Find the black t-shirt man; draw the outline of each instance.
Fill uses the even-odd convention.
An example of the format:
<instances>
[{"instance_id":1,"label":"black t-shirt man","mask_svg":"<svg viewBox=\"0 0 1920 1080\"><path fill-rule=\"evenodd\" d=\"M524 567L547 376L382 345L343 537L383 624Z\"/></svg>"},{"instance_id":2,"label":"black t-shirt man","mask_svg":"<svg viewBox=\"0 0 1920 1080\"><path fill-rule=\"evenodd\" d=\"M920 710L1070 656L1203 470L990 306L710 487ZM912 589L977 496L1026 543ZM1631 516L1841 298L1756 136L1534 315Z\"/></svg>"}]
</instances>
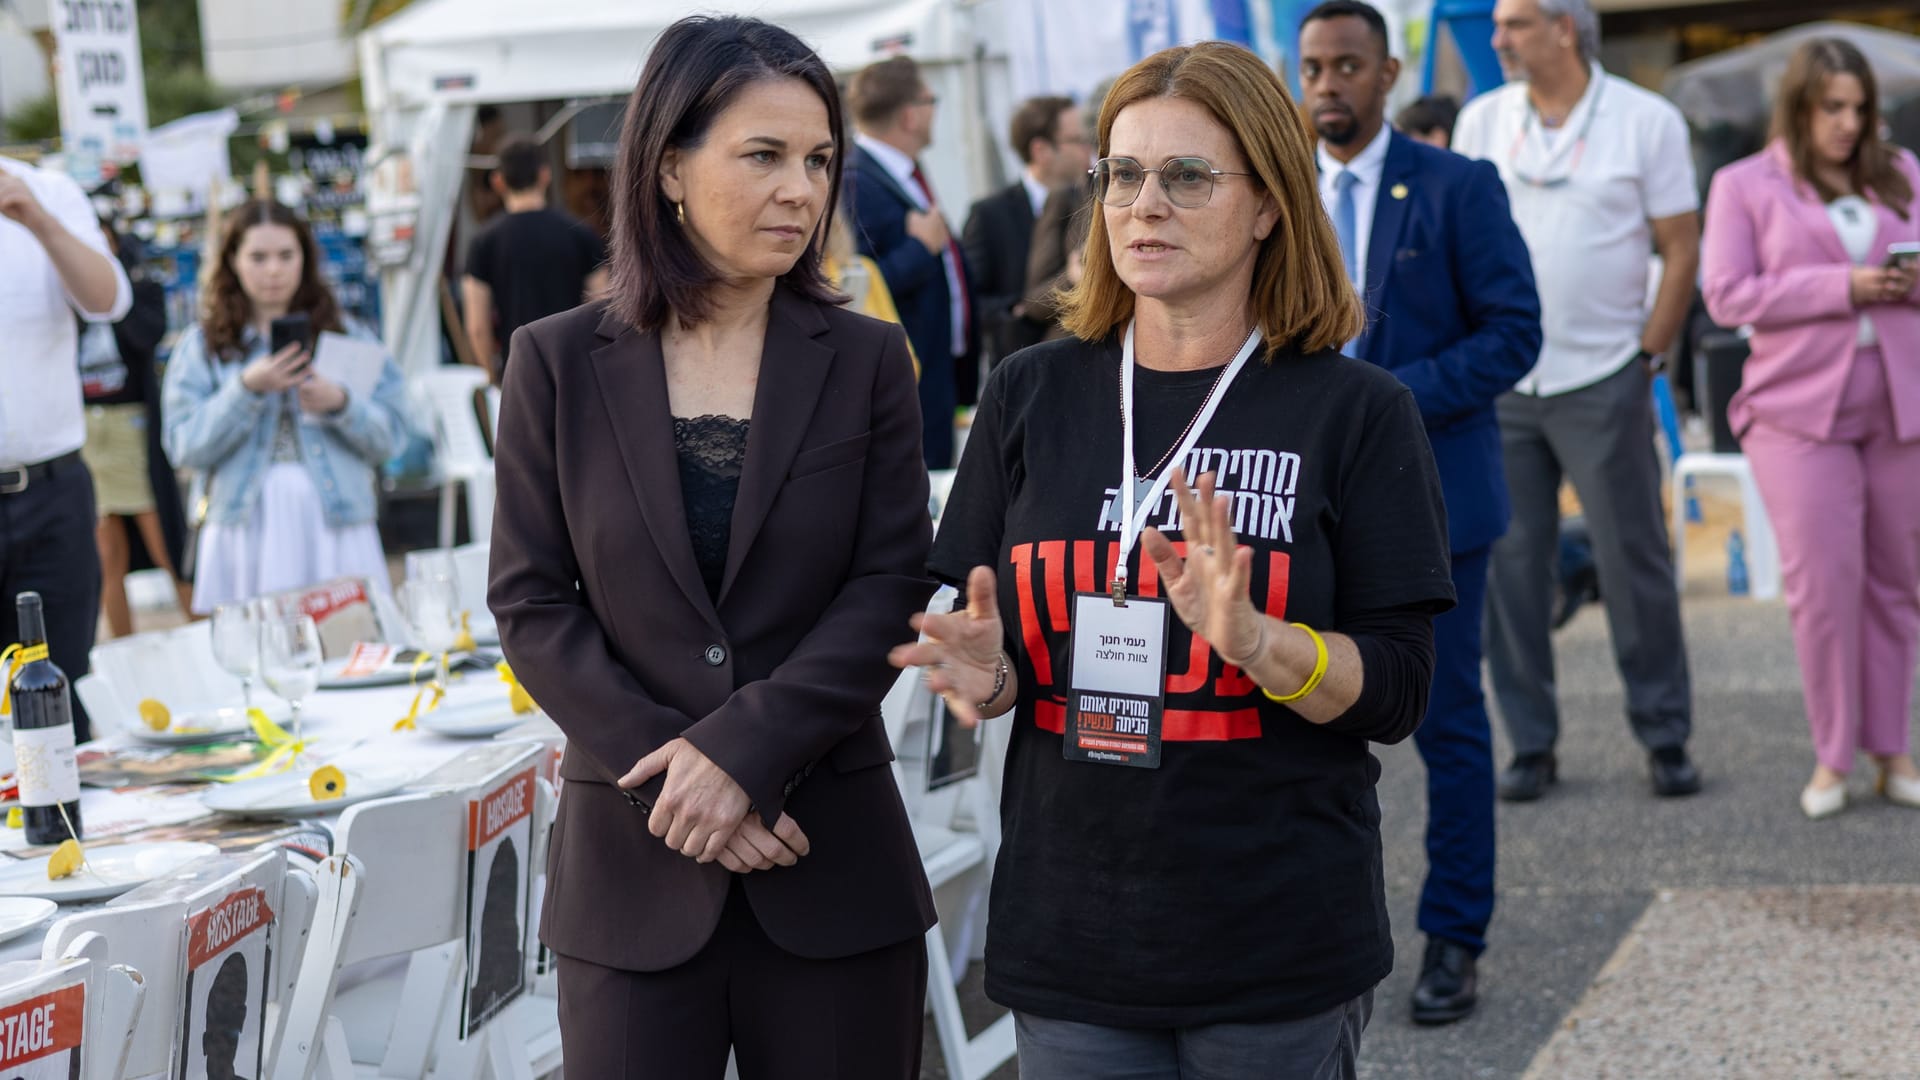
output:
<instances>
[{"instance_id":1,"label":"black t-shirt man","mask_svg":"<svg viewBox=\"0 0 1920 1080\"><path fill-rule=\"evenodd\" d=\"M1161 766L1144 769L1065 760L1062 748L1072 595L1105 590L1119 544L1112 504L1121 469L1118 337L1100 344L1055 341L1015 354L991 375L929 560L934 574L957 585L975 564L992 566L1020 687L1002 797L1003 842L992 885L986 984L993 1000L1037 1016L1107 1026L1157 1028L1304 1018L1353 999L1383 979L1392 965L1374 784L1380 771L1367 742L1404 739L1422 717L1433 662L1431 616L1453 605L1442 495L1420 417L1409 392L1384 370L1334 354L1254 356L1237 376L1183 464L1190 478L1209 471L1231 500L1238 541L1254 548L1251 594L1267 614L1352 636L1366 668L1366 689L1347 715L1320 726L1263 697L1255 683L1171 618ZM1135 461L1147 469L1175 446L1220 372L1136 370ZM1159 596L1158 571L1136 545L1127 562L1134 593ZM1171 490L1146 518L1184 551Z\"/></svg>"},{"instance_id":2,"label":"black t-shirt man","mask_svg":"<svg viewBox=\"0 0 1920 1080\"><path fill-rule=\"evenodd\" d=\"M583 302L587 279L606 259L606 246L598 233L576 219L560 211L546 207L507 213L482 230L469 249L465 273L489 287L495 319L494 336L499 352L496 369L503 373L507 347L515 330L529 322L579 306Z\"/></svg>"}]
</instances>

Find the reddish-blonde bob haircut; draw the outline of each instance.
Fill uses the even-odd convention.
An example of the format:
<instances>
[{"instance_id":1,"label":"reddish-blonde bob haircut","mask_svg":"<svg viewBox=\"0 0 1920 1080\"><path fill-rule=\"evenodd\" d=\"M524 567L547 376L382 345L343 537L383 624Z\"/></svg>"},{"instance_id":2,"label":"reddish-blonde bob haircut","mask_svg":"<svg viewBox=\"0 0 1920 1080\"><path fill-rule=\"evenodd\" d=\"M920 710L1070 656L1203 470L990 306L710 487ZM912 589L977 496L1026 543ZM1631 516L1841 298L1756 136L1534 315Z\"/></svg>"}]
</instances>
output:
<instances>
[{"instance_id":1,"label":"reddish-blonde bob haircut","mask_svg":"<svg viewBox=\"0 0 1920 1080\"><path fill-rule=\"evenodd\" d=\"M1162 50L1140 61L1118 78L1104 100L1098 123L1099 156L1108 156L1114 119L1129 105L1152 98L1173 97L1201 104L1233 135L1257 182L1281 210L1276 227L1260 245L1250 296L1269 359L1288 345L1309 353L1340 347L1365 329L1362 305L1346 276L1343 255L1321 204L1311 140L1299 111L1280 79L1251 51L1222 41ZM1083 341L1104 340L1132 316L1136 299L1115 270L1102 207L1095 202L1085 249L1082 281L1061 295L1062 326Z\"/></svg>"}]
</instances>

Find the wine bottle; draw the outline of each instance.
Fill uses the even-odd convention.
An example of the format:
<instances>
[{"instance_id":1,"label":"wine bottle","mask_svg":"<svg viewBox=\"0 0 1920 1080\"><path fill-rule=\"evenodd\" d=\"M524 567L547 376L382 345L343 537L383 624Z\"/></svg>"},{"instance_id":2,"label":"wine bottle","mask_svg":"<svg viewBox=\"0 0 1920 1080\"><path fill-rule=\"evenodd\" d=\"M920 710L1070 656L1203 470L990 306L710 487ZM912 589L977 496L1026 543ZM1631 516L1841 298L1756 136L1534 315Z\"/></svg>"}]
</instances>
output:
<instances>
[{"instance_id":1,"label":"wine bottle","mask_svg":"<svg viewBox=\"0 0 1920 1080\"><path fill-rule=\"evenodd\" d=\"M55 845L69 838L81 839L79 787L69 680L47 655L42 597L35 591L20 592L16 600L22 658L9 681L14 750L27 842L35 846Z\"/></svg>"}]
</instances>

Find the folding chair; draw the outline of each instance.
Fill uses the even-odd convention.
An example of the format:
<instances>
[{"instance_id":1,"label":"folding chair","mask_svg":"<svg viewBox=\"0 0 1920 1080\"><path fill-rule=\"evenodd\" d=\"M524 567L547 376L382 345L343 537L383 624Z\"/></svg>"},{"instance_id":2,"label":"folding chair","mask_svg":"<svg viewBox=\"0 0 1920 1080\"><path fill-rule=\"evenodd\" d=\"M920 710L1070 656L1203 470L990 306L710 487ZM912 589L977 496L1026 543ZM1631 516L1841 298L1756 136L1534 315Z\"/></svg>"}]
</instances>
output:
<instances>
[{"instance_id":1,"label":"folding chair","mask_svg":"<svg viewBox=\"0 0 1920 1080\"><path fill-rule=\"evenodd\" d=\"M881 708L897 757L892 767L908 810L925 873L937 895L945 891L952 907L926 934L929 969L927 994L948 1075L956 1080L981 1080L1015 1056L1014 1020L1011 1013L1001 1016L978 1035L968 1038L957 994L955 968L968 960L973 937L984 929L986 900L1000 840L998 809L983 752L979 773L931 792L927 791L925 745L937 698L921 683L918 670L908 670L897 680ZM956 940L949 944L947 930L956 930Z\"/></svg>"},{"instance_id":2,"label":"folding chair","mask_svg":"<svg viewBox=\"0 0 1920 1080\"><path fill-rule=\"evenodd\" d=\"M180 1055L178 1023L184 1003L188 921L239 891L259 889L278 921L266 986L267 1014L261 1018L265 1060L271 1061L287 1002L300 978L301 964L317 900L314 875L290 864L284 852L277 849L246 855L219 856L196 861L163 878L148 883L105 906L64 916L52 925L42 946L43 963L84 953L101 965L117 965L136 972L143 987L143 1005L128 1019L121 1065L105 1077L165 1075L173 1072Z\"/></svg>"},{"instance_id":3,"label":"folding chair","mask_svg":"<svg viewBox=\"0 0 1920 1080\"><path fill-rule=\"evenodd\" d=\"M414 377L432 406L436 460L442 481L439 510L439 548L452 548L455 538L456 484L466 489L470 538L477 541L490 536L494 487L492 457L474 407L473 394L486 383L486 372L472 366L442 366Z\"/></svg>"},{"instance_id":4,"label":"folding chair","mask_svg":"<svg viewBox=\"0 0 1920 1080\"><path fill-rule=\"evenodd\" d=\"M98 934L89 934L72 943L71 951L44 961L22 961L0 965L0 1012L46 1003L56 1015L61 1004L74 1004L67 996L76 988L83 996L81 1028L67 1050L55 1049L55 1053L78 1051L81 1061L80 1080L120 1080L130 1033L142 1009L144 987L140 974L122 965L111 965L104 960L105 940ZM49 1034L58 1045L72 1031L55 1016ZM18 1071L18 1059L6 1059L8 1076ZM44 1069L51 1064L45 1056L35 1059L34 1067Z\"/></svg>"},{"instance_id":5,"label":"folding chair","mask_svg":"<svg viewBox=\"0 0 1920 1080\"><path fill-rule=\"evenodd\" d=\"M318 923L305 965L310 982L329 982L319 1009L304 1000L298 1022L304 1045L296 1046L291 1031L271 1075L302 1080L317 1066L325 1077L405 1077L438 1080L527 1080L558 1068L561 1059L555 1000L528 992L464 1041L460 1034L466 967L468 805L527 771L539 769L547 752L543 743L499 743L482 749L472 782L372 801L347 808L336 827L336 857L345 856L359 870L358 914L339 922L322 938ZM533 786L530 868L544 865L546 836L555 801L551 786L536 777ZM404 961L404 976L383 976L336 990L341 970L390 958ZM519 939L524 987L532 988L533 927L522 925Z\"/></svg>"}]
</instances>

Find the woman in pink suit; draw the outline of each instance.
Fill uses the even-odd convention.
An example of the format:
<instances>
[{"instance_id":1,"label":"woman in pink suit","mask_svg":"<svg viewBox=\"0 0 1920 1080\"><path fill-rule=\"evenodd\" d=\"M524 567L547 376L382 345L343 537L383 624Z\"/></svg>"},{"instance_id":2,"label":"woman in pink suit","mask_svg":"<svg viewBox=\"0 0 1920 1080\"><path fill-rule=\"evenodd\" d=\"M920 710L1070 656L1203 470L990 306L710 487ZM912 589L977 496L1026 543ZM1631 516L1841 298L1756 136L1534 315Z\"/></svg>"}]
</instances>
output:
<instances>
[{"instance_id":1,"label":"woman in pink suit","mask_svg":"<svg viewBox=\"0 0 1920 1080\"><path fill-rule=\"evenodd\" d=\"M1811 818L1827 817L1845 806L1847 776L1860 749L1878 765L1878 791L1896 804L1920 808L1920 777L1909 754L1909 720L1920 620L1920 306L1913 266L1890 261L1890 245L1920 240L1914 197L1920 175L1914 154L1881 141L1876 81L1861 52L1841 39L1815 39L1798 49L1777 93L1772 143L1759 153L1719 170L1711 187L1705 220L1703 270L1707 309L1722 326L1751 325L1751 357L1729 411L1778 537L1809 722L1818 762L1800 805Z\"/></svg>"}]
</instances>

